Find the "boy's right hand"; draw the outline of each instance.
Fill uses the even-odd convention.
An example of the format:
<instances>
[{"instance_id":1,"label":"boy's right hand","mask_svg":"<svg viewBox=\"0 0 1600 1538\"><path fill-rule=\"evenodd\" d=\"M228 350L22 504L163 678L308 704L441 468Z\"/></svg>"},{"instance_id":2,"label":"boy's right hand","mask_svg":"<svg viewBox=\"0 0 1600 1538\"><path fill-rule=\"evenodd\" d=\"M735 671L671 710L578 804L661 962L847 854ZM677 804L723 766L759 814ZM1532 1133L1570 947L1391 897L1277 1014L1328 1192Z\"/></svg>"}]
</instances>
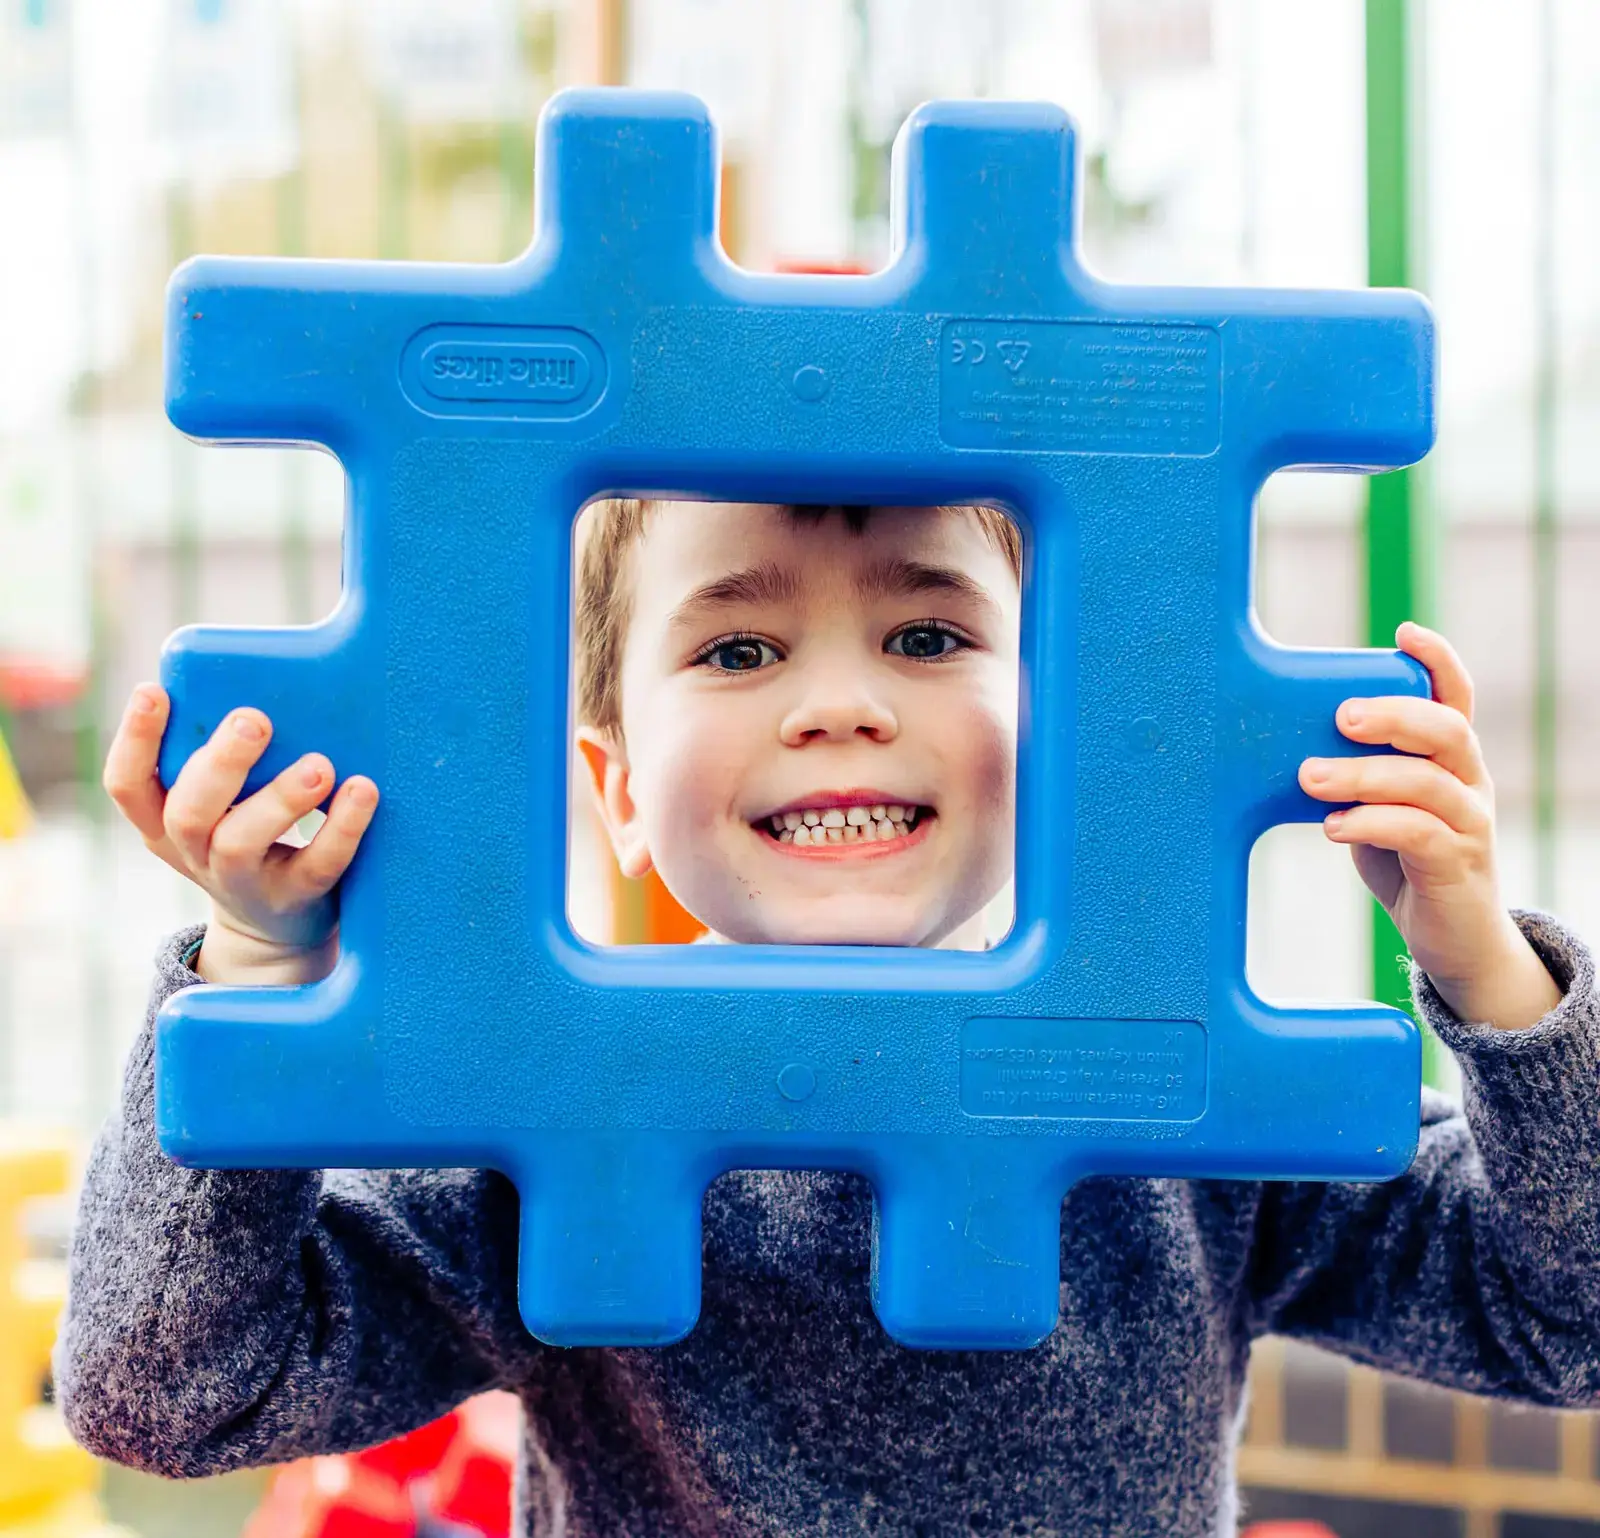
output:
<instances>
[{"instance_id":1,"label":"boy's right hand","mask_svg":"<svg viewBox=\"0 0 1600 1538\"><path fill-rule=\"evenodd\" d=\"M336 791L323 824L303 849L278 842L299 820L325 800L336 773L323 754L308 753L236 807L233 802L271 737L271 723L261 711L247 707L230 712L208 742L187 761L170 790L164 790L157 775L158 752L169 714L169 699L159 686L146 683L135 689L106 758L104 788L153 853L210 894L213 914L196 968L210 981L282 983L314 980L331 970L336 949L337 910L334 887L347 868L378 803L378 788L365 776L351 776Z\"/></svg>"}]
</instances>

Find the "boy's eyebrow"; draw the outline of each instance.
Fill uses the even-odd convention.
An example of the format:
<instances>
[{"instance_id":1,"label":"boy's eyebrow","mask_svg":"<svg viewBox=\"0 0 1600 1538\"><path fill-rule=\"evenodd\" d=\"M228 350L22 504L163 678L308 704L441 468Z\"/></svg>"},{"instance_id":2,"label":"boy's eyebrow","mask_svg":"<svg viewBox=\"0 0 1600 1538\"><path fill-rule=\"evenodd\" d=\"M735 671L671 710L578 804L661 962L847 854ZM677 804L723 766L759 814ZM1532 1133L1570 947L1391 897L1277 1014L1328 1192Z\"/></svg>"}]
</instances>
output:
<instances>
[{"instance_id":1,"label":"boy's eyebrow","mask_svg":"<svg viewBox=\"0 0 1600 1538\"><path fill-rule=\"evenodd\" d=\"M960 598L992 613L997 613L997 606L992 596L982 584L957 568L898 558L893 558L873 564L859 578L856 585L859 594L866 601L884 597L899 596L909 597L925 593L943 594Z\"/></svg>"},{"instance_id":2,"label":"boy's eyebrow","mask_svg":"<svg viewBox=\"0 0 1600 1538\"><path fill-rule=\"evenodd\" d=\"M801 581L792 570L769 560L752 567L728 573L695 587L673 610L668 623L673 626L686 626L711 610L736 605L775 605L798 602L801 596ZM885 597L907 597L927 593L945 594L962 599L996 615L996 602L981 584L957 568L898 558L876 562L858 577L855 585L859 596L868 602Z\"/></svg>"},{"instance_id":3,"label":"boy's eyebrow","mask_svg":"<svg viewBox=\"0 0 1600 1538\"><path fill-rule=\"evenodd\" d=\"M675 626L688 624L707 611L738 604L757 606L797 602L800 595L800 582L795 573L770 560L746 569L727 573L695 587L673 610L668 623Z\"/></svg>"}]
</instances>

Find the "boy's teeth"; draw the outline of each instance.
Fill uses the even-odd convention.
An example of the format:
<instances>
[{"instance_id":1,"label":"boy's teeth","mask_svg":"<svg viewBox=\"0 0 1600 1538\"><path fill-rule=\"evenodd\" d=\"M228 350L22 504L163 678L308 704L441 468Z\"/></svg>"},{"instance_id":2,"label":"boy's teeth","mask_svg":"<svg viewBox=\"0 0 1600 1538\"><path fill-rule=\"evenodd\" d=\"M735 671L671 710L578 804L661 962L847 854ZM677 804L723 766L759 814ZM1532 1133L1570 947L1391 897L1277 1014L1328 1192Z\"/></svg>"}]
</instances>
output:
<instances>
[{"instance_id":1,"label":"boy's teeth","mask_svg":"<svg viewBox=\"0 0 1600 1538\"><path fill-rule=\"evenodd\" d=\"M777 841L803 846L879 841L905 835L916 827L918 809L914 806L887 805L882 807L829 808L824 811L789 812L771 815L769 825Z\"/></svg>"}]
</instances>

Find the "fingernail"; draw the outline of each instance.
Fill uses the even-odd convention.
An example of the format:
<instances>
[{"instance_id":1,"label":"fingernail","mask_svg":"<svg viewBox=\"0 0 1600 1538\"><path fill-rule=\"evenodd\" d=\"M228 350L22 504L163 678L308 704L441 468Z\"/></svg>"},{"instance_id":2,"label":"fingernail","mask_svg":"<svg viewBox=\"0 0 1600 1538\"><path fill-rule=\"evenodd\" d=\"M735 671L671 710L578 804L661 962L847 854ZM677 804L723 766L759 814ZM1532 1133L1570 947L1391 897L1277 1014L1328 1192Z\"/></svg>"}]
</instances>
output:
<instances>
[{"instance_id":1,"label":"fingernail","mask_svg":"<svg viewBox=\"0 0 1600 1538\"><path fill-rule=\"evenodd\" d=\"M251 741L261 741L265 736L265 732L259 721L255 717L242 715L235 718L235 731L243 739Z\"/></svg>"},{"instance_id":2,"label":"fingernail","mask_svg":"<svg viewBox=\"0 0 1600 1538\"><path fill-rule=\"evenodd\" d=\"M1325 761L1318 759L1307 759L1303 765L1305 777L1310 783L1319 784L1328 780L1330 776L1329 767Z\"/></svg>"},{"instance_id":3,"label":"fingernail","mask_svg":"<svg viewBox=\"0 0 1600 1538\"><path fill-rule=\"evenodd\" d=\"M143 690L137 690L132 697L131 704L133 711L139 714L146 714L153 713L157 707L157 702L151 694Z\"/></svg>"},{"instance_id":4,"label":"fingernail","mask_svg":"<svg viewBox=\"0 0 1600 1538\"><path fill-rule=\"evenodd\" d=\"M1330 813L1325 819L1325 826L1332 830L1336 830L1340 825L1345 817L1345 813L1343 811Z\"/></svg>"},{"instance_id":5,"label":"fingernail","mask_svg":"<svg viewBox=\"0 0 1600 1538\"><path fill-rule=\"evenodd\" d=\"M314 787L320 784L324 778L324 772L321 764L310 764L301 770L301 782L308 787Z\"/></svg>"},{"instance_id":6,"label":"fingernail","mask_svg":"<svg viewBox=\"0 0 1600 1538\"><path fill-rule=\"evenodd\" d=\"M359 783L351 787L348 794L353 805L360 810L367 810L376 805L377 799L376 790L371 786L363 783Z\"/></svg>"},{"instance_id":7,"label":"fingernail","mask_svg":"<svg viewBox=\"0 0 1600 1538\"><path fill-rule=\"evenodd\" d=\"M1347 725L1354 726L1360 725L1365 715L1358 707L1346 707L1344 714L1344 718Z\"/></svg>"}]
</instances>

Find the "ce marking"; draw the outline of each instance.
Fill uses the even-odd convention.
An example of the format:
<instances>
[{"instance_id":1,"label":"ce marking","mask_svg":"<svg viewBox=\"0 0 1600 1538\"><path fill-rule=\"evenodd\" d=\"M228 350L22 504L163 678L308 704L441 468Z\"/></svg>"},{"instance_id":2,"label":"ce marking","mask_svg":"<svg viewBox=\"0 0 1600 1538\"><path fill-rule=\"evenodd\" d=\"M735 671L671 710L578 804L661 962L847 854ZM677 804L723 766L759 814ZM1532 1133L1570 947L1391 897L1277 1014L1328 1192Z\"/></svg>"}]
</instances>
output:
<instances>
[{"instance_id":1,"label":"ce marking","mask_svg":"<svg viewBox=\"0 0 1600 1538\"><path fill-rule=\"evenodd\" d=\"M950 363L955 364L967 363L974 365L980 364L986 356L987 350L985 343L981 339L952 337Z\"/></svg>"}]
</instances>

